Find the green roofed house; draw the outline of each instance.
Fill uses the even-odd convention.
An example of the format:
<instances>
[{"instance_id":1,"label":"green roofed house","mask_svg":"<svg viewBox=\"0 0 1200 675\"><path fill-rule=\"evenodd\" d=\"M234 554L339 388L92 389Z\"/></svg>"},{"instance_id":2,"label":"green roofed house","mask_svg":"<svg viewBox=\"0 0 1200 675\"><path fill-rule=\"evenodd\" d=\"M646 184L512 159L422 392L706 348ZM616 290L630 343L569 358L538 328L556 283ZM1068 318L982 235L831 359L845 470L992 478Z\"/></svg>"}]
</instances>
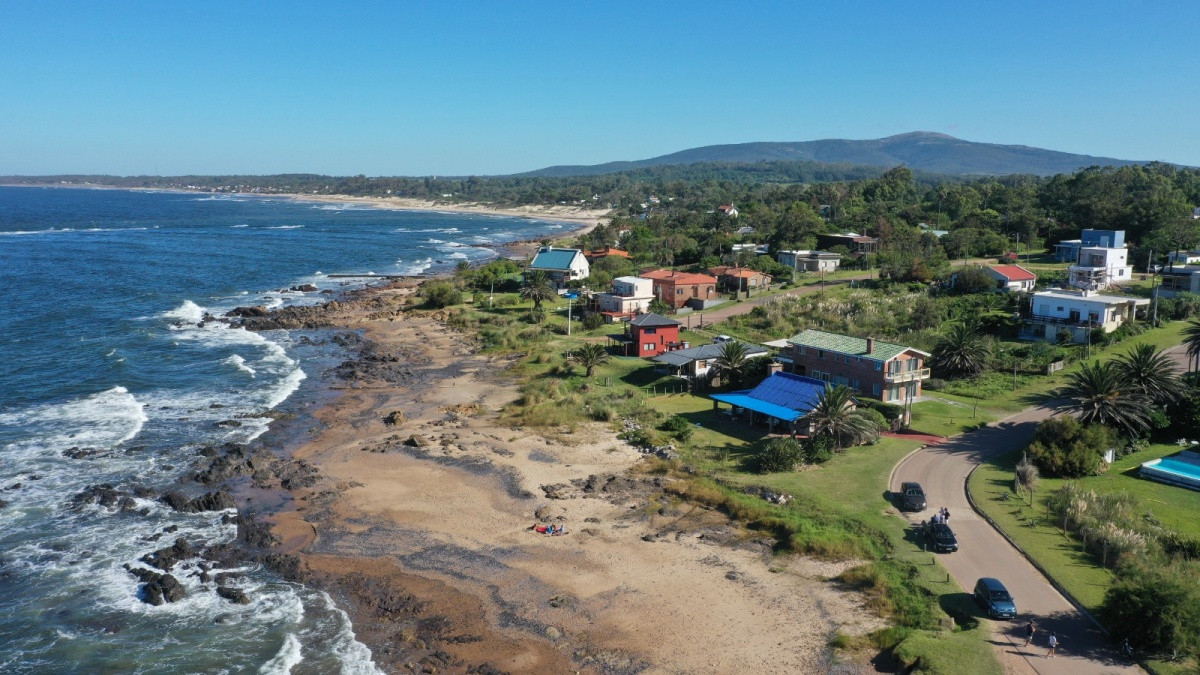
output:
<instances>
[{"instance_id":1,"label":"green roofed house","mask_svg":"<svg viewBox=\"0 0 1200 675\"><path fill-rule=\"evenodd\" d=\"M788 339L792 347L792 371L796 374L837 385L845 385L856 391L889 403L904 404L918 400L922 394L922 381L930 377L930 369L924 366L929 353L907 346L881 341L870 337L862 338L810 329Z\"/></svg>"},{"instance_id":2,"label":"green roofed house","mask_svg":"<svg viewBox=\"0 0 1200 675\"><path fill-rule=\"evenodd\" d=\"M558 289L565 288L567 282L587 278L590 274L590 265L584 253L578 249L557 248L550 246L540 248L525 272L540 271L545 272Z\"/></svg>"}]
</instances>

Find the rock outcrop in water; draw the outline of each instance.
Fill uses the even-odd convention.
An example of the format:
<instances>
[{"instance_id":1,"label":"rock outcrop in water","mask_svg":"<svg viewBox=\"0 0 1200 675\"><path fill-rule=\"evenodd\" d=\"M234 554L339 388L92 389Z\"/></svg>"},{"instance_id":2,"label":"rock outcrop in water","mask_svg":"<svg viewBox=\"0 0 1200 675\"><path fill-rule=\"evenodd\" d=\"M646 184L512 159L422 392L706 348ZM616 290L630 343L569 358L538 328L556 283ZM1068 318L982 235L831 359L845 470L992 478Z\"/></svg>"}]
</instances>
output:
<instances>
[{"instance_id":1,"label":"rock outcrop in water","mask_svg":"<svg viewBox=\"0 0 1200 675\"><path fill-rule=\"evenodd\" d=\"M218 511L237 507L233 496L228 491L222 490L220 491L207 493L199 497L191 499L179 492L168 492L160 500L176 511L186 513L194 513L210 511Z\"/></svg>"},{"instance_id":2,"label":"rock outcrop in water","mask_svg":"<svg viewBox=\"0 0 1200 675\"><path fill-rule=\"evenodd\" d=\"M127 564L123 567L145 584L140 595L142 601L152 605L161 605L165 602L176 602L186 597L186 590L178 580L171 574L163 574L143 568L134 568Z\"/></svg>"}]
</instances>

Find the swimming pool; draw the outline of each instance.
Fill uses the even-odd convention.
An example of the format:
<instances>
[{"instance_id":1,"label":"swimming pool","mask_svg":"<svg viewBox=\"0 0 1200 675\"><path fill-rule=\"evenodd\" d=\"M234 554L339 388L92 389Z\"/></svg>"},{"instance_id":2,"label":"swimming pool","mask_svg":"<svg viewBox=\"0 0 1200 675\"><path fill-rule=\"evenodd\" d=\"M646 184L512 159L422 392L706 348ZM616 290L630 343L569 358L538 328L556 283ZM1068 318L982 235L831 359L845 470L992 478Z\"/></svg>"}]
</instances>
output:
<instances>
[{"instance_id":1,"label":"swimming pool","mask_svg":"<svg viewBox=\"0 0 1200 675\"><path fill-rule=\"evenodd\" d=\"M1192 451L1183 451L1175 455L1145 462L1141 465L1140 474L1143 477L1200 491L1200 454Z\"/></svg>"}]
</instances>

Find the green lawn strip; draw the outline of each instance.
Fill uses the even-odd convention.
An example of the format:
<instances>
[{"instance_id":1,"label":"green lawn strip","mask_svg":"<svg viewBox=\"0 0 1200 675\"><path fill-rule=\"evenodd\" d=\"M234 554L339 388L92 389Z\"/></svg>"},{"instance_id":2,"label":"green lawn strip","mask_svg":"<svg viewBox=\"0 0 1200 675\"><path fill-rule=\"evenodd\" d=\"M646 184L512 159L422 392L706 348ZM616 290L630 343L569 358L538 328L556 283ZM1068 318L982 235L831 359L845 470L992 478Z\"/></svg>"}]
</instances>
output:
<instances>
[{"instance_id":1,"label":"green lawn strip","mask_svg":"<svg viewBox=\"0 0 1200 675\"><path fill-rule=\"evenodd\" d=\"M886 498L887 483L894 464L920 445L914 441L886 437L874 445L848 449L822 465L791 472L760 474L748 472L755 454L764 444L764 429L735 421L721 412L713 412L710 398L688 395L651 397L648 406L665 414L682 415L697 425L691 439L680 447L685 461L696 467L698 474L711 474L720 484L703 479L705 491L721 490L741 516L779 522L790 534L790 548L799 552L836 557L857 552L877 559L866 571L865 593L882 588L893 588L885 601L898 616L920 616L921 595L937 597L934 620L945 622L948 615L956 616L958 627L950 632L893 628L866 640L880 649L894 648L905 664L926 672L954 672L954 664L972 663L975 672L998 673L1002 671L988 643L987 626L980 626L968 594L952 580L933 554L923 552L903 520L895 516ZM793 495L795 501L786 507L769 505L758 498L735 491L734 487L761 486ZM879 586L870 585L877 576Z\"/></svg>"},{"instance_id":2,"label":"green lawn strip","mask_svg":"<svg viewBox=\"0 0 1200 675\"><path fill-rule=\"evenodd\" d=\"M1043 498L1064 484L1066 480L1045 478L1039 481L1033 507L1013 494L1013 470L1022 453L1017 452L985 462L971 476L969 488L976 504L1011 538L1077 600L1094 613L1115 577L1112 572L1101 567L1101 561L1094 555L1083 551L1079 540L1065 535L1044 507ZM1114 462L1106 474L1076 480L1084 488L1101 493L1128 492L1136 497L1144 513L1158 520L1166 527L1194 537L1200 536L1200 493L1139 478L1135 474L1142 462L1178 452L1179 446L1158 444Z\"/></svg>"},{"instance_id":3,"label":"green lawn strip","mask_svg":"<svg viewBox=\"0 0 1200 675\"><path fill-rule=\"evenodd\" d=\"M1068 374L1079 370L1083 363L1097 360L1104 362L1126 353L1136 345L1142 343L1152 344L1157 349L1163 349L1177 345L1182 341L1182 333L1187 324L1183 321L1174 321L1162 327L1148 330L1121 343L1104 348L1093 348L1091 358L1084 358L1049 376L1018 375L1018 387L1013 389L1011 372L992 371L976 378L954 382L947 390L936 392L940 395L954 393L960 396L977 396L993 407L1004 409L1014 406L1022 408L1037 404L1053 396L1054 391L1066 383Z\"/></svg>"},{"instance_id":4,"label":"green lawn strip","mask_svg":"<svg viewBox=\"0 0 1200 675\"><path fill-rule=\"evenodd\" d=\"M1006 414L989 407L974 405L978 401L964 402L939 395L925 394L922 400L912 404L912 418L909 429L918 432L948 437L971 430L998 418Z\"/></svg>"}]
</instances>

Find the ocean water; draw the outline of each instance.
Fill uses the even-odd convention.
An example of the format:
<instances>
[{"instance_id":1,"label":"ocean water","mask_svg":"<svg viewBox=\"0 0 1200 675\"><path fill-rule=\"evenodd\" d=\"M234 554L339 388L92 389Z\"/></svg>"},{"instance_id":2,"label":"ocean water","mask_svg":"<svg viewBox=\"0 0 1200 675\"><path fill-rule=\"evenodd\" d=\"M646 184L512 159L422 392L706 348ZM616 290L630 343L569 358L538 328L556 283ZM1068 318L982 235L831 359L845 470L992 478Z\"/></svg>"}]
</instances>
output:
<instances>
[{"instance_id":1,"label":"ocean water","mask_svg":"<svg viewBox=\"0 0 1200 675\"><path fill-rule=\"evenodd\" d=\"M141 584L121 566L147 567L138 558L183 536L196 548L234 539L237 525L223 523L223 513L182 514L151 499L137 500L147 517L91 505L74 507L70 498L91 485L174 487L204 444L265 442L269 418L243 418L241 427L217 426L220 421L273 409L297 409L321 397L320 354L287 331L254 333L217 324L195 325L205 312L219 314L238 305L311 304L328 299L328 294L279 291L301 283L338 291L368 282L330 274L413 274L451 269L461 260L480 261L496 254L477 245L533 238L562 231L563 224L501 217L384 210L272 198L133 191L0 187L0 469L0 605L0 673L110 672L351 673L375 671L369 651L355 639L349 620L327 596L252 566L237 570L252 603L239 606L222 599L177 565L175 575L189 591L184 600L155 607L140 601ZM89 454L73 459L64 454L74 448Z\"/></svg>"}]
</instances>

